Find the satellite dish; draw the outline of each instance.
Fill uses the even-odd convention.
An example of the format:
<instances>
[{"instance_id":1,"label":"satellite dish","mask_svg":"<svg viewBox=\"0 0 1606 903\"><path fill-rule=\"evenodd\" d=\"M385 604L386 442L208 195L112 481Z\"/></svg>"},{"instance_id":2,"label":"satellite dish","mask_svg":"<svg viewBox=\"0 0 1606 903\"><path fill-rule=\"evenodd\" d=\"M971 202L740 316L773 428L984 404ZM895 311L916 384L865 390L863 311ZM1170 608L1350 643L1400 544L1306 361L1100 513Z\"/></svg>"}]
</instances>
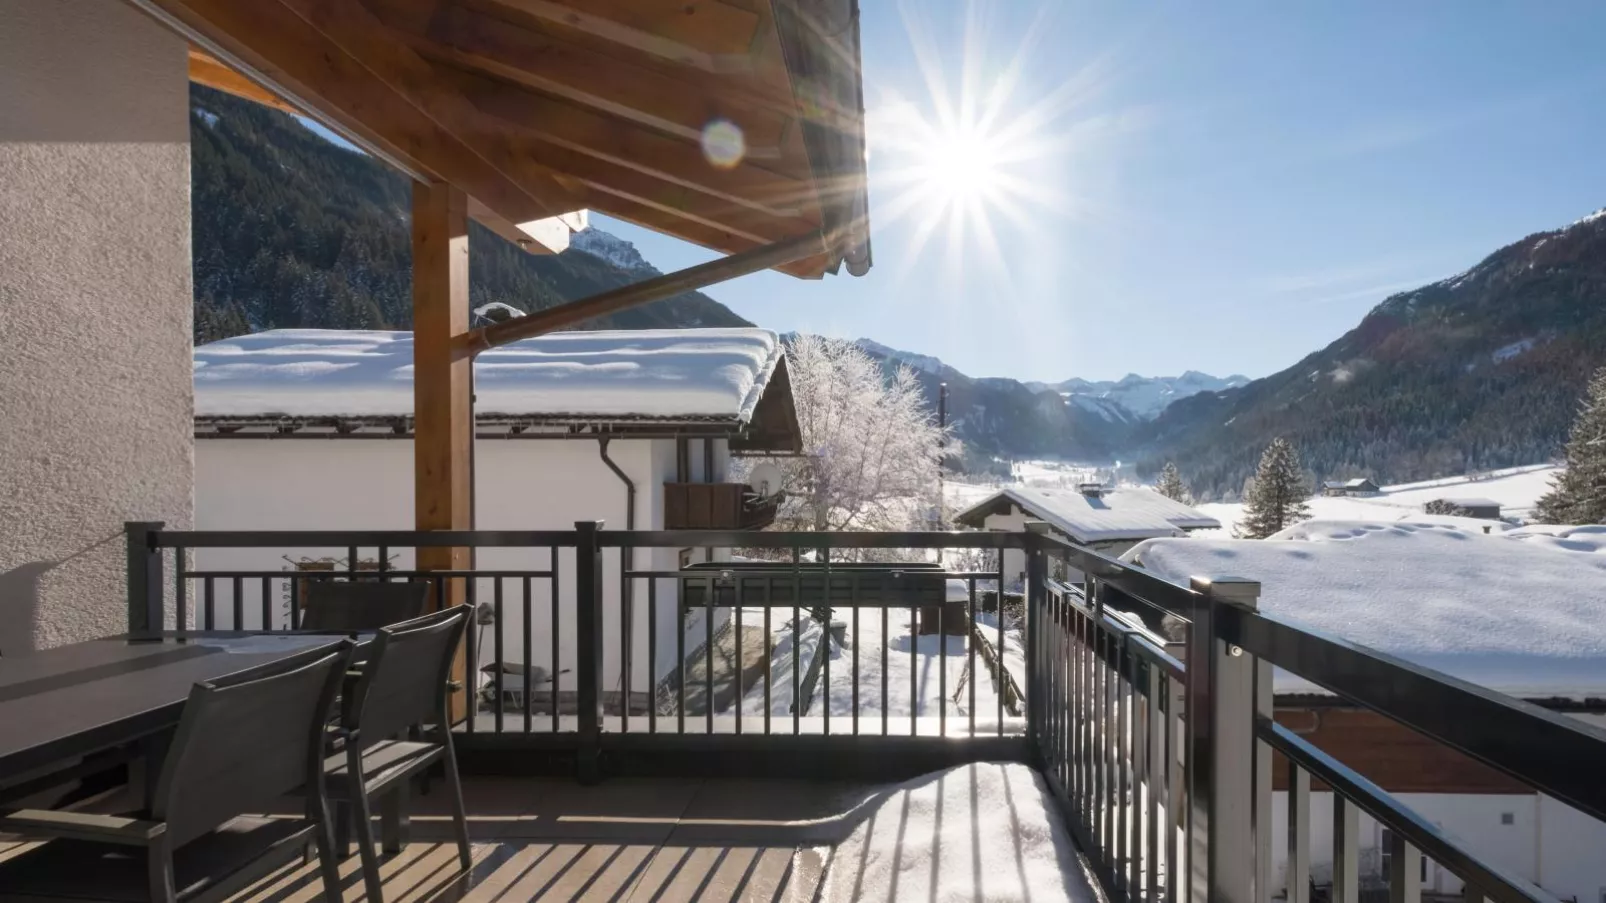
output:
<instances>
[{"instance_id":1,"label":"satellite dish","mask_svg":"<svg viewBox=\"0 0 1606 903\"><path fill-rule=\"evenodd\" d=\"M780 492L783 481L783 475L780 469L772 463L764 462L753 466L748 478L749 485L756 491L759 497L768 497Z\"/></svg>"}]
</instances>

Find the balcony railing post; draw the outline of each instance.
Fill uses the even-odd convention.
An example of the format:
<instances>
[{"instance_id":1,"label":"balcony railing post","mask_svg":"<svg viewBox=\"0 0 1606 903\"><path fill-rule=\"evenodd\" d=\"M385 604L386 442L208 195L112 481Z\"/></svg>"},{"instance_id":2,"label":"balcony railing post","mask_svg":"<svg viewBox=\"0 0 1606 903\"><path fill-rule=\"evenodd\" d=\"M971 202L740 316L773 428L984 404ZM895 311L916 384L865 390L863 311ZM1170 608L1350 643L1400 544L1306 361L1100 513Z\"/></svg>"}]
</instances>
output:
<instances>
[{"instance_id":1,"label":"balcony railing post","mask_svg":"<svg viewBox=\"0 0 1606 903\"><path fill-rule=\"evenodd\" d=\"M1028 680L1026 690L1025 710L1028 734L1034 745L1040 745L1047 739L1045 729L1046 697L1043 689L1047 661L1040 644L1045 636L1041 622L1047 607L1047 557L1042 545L1036 538L1048 532L1048 525L1041 521L1027 521L1024 526L1027 533L1025 553L1027 560L1027 597L1025 609L1025 636ZM1000 586L999 623L1003 619L1002 588Z\"/></svg>"},{"instance_id":2,"label":"balcony railing post","mask_svg":"<svg viewBox=\"0 0 1606 903\"><path fill-rule=\"evenodd\" d=\"M600 692L603 649L602 622L602 563L597 531L604 525L601 521L576 521L576 574L575 578L576 620L576 655L575 666L577 693L577 780L588 785L601 779L598 764L602 716Z\"/></svg>"},{"instance_id":3,"label":"balcony railing post","mask_svg":"<svg viewBox=\"0 0 1606 903\"><path fill-rule=\"evenodd\" d=\"M1269 767L1266 771L1267 782L1260 781L1255 752L1256 662L1248 653L1219 639L1219 614L1225 605L1255 611L1260 591L1259 582L1232 577L1194 577L1190 585L1205 598L1191 627L1188 651L1188 707L1191 735L1188 740L1192 789L1192 823L1190 837L1192 899L1226 903L1251 903L1266 896L1264 882L1257 882L1257 867L1266 860L1259 850L1269 850L1269 816L1263 824L1265 838L1255 838L1257 812L1270 813Z\"/></svg>"},{"instance_id":4,"label":"balcony railing post","mask_svg":"<svg viewBox=\"0 0 1606 903\"><path fill-rule=\"evenodd\" d=\"M125 522L127 549L128 611L128 633L133 634L153 634L162 631L165 621L163 563L162 552L155 542L155 536L164 526L164 522Z\"/></svg>"}]
</instances>

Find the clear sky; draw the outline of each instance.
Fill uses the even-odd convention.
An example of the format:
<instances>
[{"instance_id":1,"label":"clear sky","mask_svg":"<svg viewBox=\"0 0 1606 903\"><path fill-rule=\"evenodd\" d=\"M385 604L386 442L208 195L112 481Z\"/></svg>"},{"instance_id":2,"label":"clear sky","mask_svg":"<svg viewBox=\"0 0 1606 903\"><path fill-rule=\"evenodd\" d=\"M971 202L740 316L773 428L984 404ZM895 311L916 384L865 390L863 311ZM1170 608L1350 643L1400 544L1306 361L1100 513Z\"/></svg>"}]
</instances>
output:
<instances>
[{"instance_id":1,"label":"clear sky","mask_svg":"<svg viewBox=\"0 0 1606 903\"><path fill-rule=\"evenodd\" d=\"M1606 204L1606 3L1566 0L1260 3L982 2L861 0L875 266L865 278L840 275L813 283L767 272L713 287L707 293L763 326L855 337L940 357L969 374L1048 380L1174 374L1187 369L1266 376L1339 336L1386 295L1458 272L1506 242L1569 223ZM593 223L635 243L649 260L667 271L710 258L702 249L597 215Z\"/></svg>"}]
</instances>

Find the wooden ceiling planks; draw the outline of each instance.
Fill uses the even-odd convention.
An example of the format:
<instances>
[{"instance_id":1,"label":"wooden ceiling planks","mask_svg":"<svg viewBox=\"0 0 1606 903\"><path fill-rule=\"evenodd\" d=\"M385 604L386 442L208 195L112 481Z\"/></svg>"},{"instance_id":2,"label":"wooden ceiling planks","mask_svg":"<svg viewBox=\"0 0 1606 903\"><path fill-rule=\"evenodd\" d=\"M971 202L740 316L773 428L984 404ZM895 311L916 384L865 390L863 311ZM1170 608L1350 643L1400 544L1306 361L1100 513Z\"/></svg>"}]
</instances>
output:
<instances>
[{"instance_id":1,"label":"wooden ceiling planks","mask_svg":"<svg viewBox=\"0 0 1606 903\"><path fill-rule=\"evenodd\" d=\"M864 181L862 159L843 169L840 153L819 151L820 134L862 135L862 105L838 102L852 93L818 91L816 71L801 80L788 64L797 57L771 3L797 5L797 0L255 0L131 0L140 6L157 8L268 82L255 98L285 108L299 107L352 135L419 177L455 184L471 197L471 210L509 239L544 245L554 230L539 221L583 205L729 254L862 220ZM722 120L739 127L747 151L739 159L714 162L704 146L705 129ZM818 277L844 259L833 241L820 255L779 267L796 275ZM203 83L222 83L229 71L205 54L192 67ZM852 10L851 0L820 0ZM857 58L847 76L857 84Z\"/></svg>"}]
</instances>

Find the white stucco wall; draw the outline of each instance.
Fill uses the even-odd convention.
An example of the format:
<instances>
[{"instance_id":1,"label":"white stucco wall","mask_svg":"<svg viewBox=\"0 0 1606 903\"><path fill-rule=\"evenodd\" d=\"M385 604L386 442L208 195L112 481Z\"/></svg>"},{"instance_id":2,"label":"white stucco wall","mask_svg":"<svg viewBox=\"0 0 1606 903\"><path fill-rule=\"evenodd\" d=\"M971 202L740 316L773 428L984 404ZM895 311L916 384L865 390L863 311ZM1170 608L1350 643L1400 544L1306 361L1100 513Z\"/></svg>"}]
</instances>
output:
<instances>
[{"instance_id":1,"label":"white stucco wall","mask_svg":"<svg viewBox=\"0 0 1606 903\"><path fill-rule=\"evenodd\" d=\"M196 524L198 529L412 529L413 455L411 440L202 439L196 443ZM476 524L484 530L569 530L580 520L604 520L606 529L625 529L626 488L601 460L595 441L481 440L476 445ZM657 585L657 620L651 629L645 578L633 582L632 688L641 691L671 669L675 639L676 581L662 578ZM664 440L615 440L608 453L637 486L636 529L662 529L662 483L675 477L675 444ZM503 580L503 659L551 667L551 590L548 580L531 581L532 649L525 659L522 580ZM617 689L622 675L620 550L604 550L604 689ZM196 552L196 567L208 570L285 570L292 559L330 557L345 561L346 549L310 550L245 549ZM559 669L572 667L574 644L574 552L559 552ZM476 563L480 570L547 570L551 563L547 549L481 549ZM639 550L632 570L672 571L678 567L678 549ZM256 628L263 623L260 580L242 584L243 626ZM215 627L233 626L233 583L224 581L214 585ZM269 587L269 615L278 627L288 620L288 581L274 578ZM477 631L482 664L494 661L495 627ZM408 570L415 563L410 549L391 552L391 567ZM657 674L648 678L648 629L657 637ZM494 602L494 580L482 579L475 590L480 603ZM560 676L560 689L571 689L573 674ZM377 552L368 548L359 555L371 559ZM203 587L191 590L200 602Z\"/></svg>"},{"instance_id":2,"label":"white stucco wall","mask_svg":"<svg viewBox=\"0 0 1606 903\"><path fill-rule=\"evenodd\" d=\"M190 526L192 456L190 190L186 43L123 3L52 0L0 0L0 651L9 654L123 631L127 624L124 520L160 520L180 529Z\"/></svg>"}]
</instances>

